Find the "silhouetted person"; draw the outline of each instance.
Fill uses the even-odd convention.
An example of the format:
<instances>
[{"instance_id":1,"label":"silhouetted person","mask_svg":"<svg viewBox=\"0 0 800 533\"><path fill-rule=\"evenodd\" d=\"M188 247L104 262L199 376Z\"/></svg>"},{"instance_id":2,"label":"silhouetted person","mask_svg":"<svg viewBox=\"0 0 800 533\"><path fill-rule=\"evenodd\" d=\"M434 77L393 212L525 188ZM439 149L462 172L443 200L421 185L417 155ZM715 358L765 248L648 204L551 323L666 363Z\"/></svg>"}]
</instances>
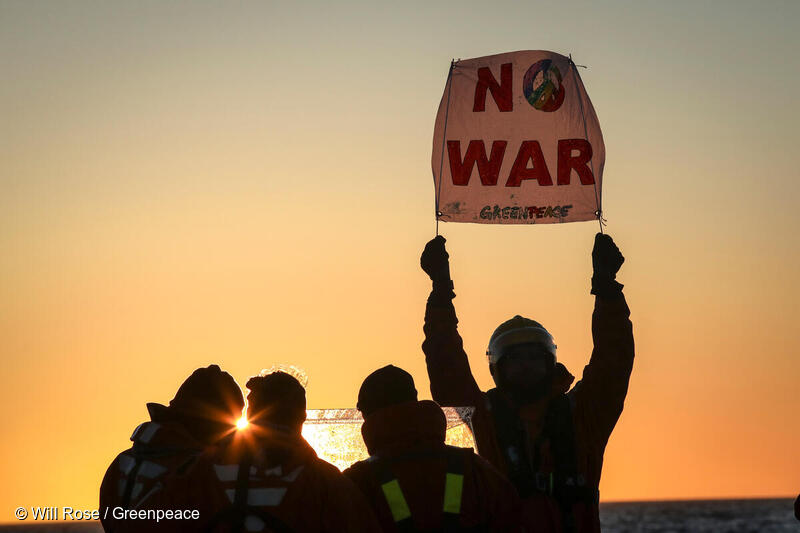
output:
<instances>
[{"instance_id":1,"label":"silhouetted person","mask_svg":"<svg viewBox=\"0 0 800 533\"><path fill-rule=\"evenodd\" d=\"M599 532L598 489L605 446L623 408L634 357L634 344L628 306L615 276L624 260L610 236L597 234L592 255L594 270L591 293L596 296L592 325L594 348L581 380L569 391L573 376L556 359L556 347L552 337L540 323L517 315L499 326L491 337L487 351L489 367L497 388L482 393L473 377L457 326L445 239L439 236L427 244L421 258L421 266L433 281L433 289L428 300L424 325L425 339L423 344L433 397L441 406L476 406L473 425L479 453L509 477L522 497L526 521L540 531Z\"/></svg>"},{"instance_id":2,"label":"silhouetted person","mask_svg":"<svg viewBox=\"0 0 800 533\"><path fill-rule=\"evenodd\" d=\"M292 376L283 372L275 372L264 376L253 377L248 382L248 428L234 436L220 453L210 458L204 477L197 480L198 485L207 487L211 494L203 497L215 501L214 510L203 523L203 531L294 532L376 532L380 530L374 515L356 486L339 472L336 467L319 458L300 433L306 417L305 388Z\"/></svg>"},{"instance_id":3,"label":"silhouetted person","mask_svg":"<svg viewBox=\"0 0 800 533\"><path fill-rule=\"evenodd\" d=\"M445 446L446 418L440 407L433 401L418 401L412 376L400 368L389 365L374 372L365 379L359 392L357 407L365 417L362 434L371 458L355 463L343 473L354 481L366 496L385 532L466 531L519 531L519 499L513 486L494 468L467 448Z\"/></svg>"},{"instance_id":4,"label":"silhouetted person","mask_svg":"<svg viewBox=\"0 0 800 533\"><path fill-rule=\"evenodd\" d=\"M132 434L133 446L118 455L106 472L100 491L100 507L103 527L107 531L121 532L160 528L164 531L177 530L177 523L169 521L114 519L113 509L117 507L133 510L170 509L176 492L183 492L180 488L197 464L198 458L220 440L234 431L236 420L241 417L244 401L240 388L232 377L215 365L193 371L181 386L168 406L152 403L146 404L151 420L140 424ZM108 507L108 515L102 511Z\"/></svg>"}]
</instances>

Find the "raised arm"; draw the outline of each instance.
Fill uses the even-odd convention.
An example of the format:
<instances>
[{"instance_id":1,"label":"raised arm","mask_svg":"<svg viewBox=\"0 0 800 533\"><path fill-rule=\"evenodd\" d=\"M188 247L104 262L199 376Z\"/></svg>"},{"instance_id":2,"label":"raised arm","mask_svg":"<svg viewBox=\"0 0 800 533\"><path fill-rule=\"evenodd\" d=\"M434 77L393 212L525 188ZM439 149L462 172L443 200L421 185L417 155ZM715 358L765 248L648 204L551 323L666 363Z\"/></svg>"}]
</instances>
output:
<instances>
[{"instance_id":1,"label":"raised arm","mask_svg":"<svg viewBox=\"0 0 800 533\"><path fill-rule=\"evenodd\" d=\"M592 255L594 272L592 280L592 292L596 297L592 321L593 351L589 363L584 369L582 381L574 388L577 406L586 416L587 427L595 437L605 443L610 435L623 409L634 359L634 344L630 312L622 291L623 286L614 279L625 259L609 235L597 234Z\"/></svg>"},{"instance_id":2,"label":"raised arm","mask_svg":"<svg viewBox=\"0 0 800 533\"><path fill-rule=\"evenodd\" d=\"M449 270L449 256L445 248L445 238L438 236L426 244L420 260L422 269L428 274L432 281L432 290L427 302L424 326L425 339L421 347L425 353L433 400L443 406L475 406L482 401L481 392L471 372L467 355L463 348L463 342L457 330L458 321L452 301L455 296Z\"/></svg>"}]
</instances>

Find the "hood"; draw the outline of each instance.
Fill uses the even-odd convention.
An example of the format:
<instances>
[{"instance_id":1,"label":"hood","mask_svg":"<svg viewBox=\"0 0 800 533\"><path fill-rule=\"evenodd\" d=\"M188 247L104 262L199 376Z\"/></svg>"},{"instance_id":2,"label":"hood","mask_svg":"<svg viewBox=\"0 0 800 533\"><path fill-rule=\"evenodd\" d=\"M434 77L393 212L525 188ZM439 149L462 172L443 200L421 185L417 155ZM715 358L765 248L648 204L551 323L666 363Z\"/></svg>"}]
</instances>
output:
<instances>
[{"instance_id":1,"label":"hood","mask_svg":"<svg viewBox=\"0 0 800 533\"><path fill-rule=\"evenodd\" d=\"M442 445L445 439L446 427L446 417L438 404L429 400L402 403L381 409L366 418L361 429L363 438L370 455L381 454L421 444Z\"/></svg>"}]
</instances>

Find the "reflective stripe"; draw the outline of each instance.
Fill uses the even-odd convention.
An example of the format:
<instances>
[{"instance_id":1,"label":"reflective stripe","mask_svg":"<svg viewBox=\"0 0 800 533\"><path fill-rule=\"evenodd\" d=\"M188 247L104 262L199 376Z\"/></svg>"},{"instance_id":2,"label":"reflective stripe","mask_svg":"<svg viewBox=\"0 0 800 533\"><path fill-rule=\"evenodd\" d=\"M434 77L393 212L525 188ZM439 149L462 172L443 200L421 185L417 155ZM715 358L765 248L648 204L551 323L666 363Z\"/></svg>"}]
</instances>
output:
<instances>
[{"instance_id":1,"label":"reflective stripe","mask_svg":"<svg viewBox=\"0 0 800 533\"><path fill-rule=\"evenodd\" d=\"M135 459L127 455L123 454L118 457L118 464L121 471L122 472L127 475L131 472L135 464Z\"/></svg>"},{"instance_id":2,"label":"reflective stripe","mask_svg":"<svg viewBox=\"0 0 800 533\"><path fill-rule=\"evenodd\" d=\"M163 485L160 483L156 483L133 507L138 508L151 496L162 489Z\"/></svg>"},{"instance_id":3,"label":"reflective stripe","mask_svg":"<svg viewBox=\"0 0 800 533\"><path fill-rule=\"evenodd\" d=\"M265 528L265 523L258 517L254 515L248 515L245 519L244 526L247 531L261 531Z\"/></svg>"},{"instance_id":4,"label":"reflective stripe","mask_svg":"<svg viewBox=\"0 0 800 533\"><path fill-rule=\"evenodd\" d=\"M399 522L411 516L411 513L398 482L396 479L390 481L381 485L382 490L386 499L395 522Z\"/></svg>"},{"instance_id":5,"label":"reflective stripe","mask_svg":"<svg viewBox=\"0 0 800 533\"><path fill-rule=\"evenodd\" d=\"M293 482L297 479L304 468L304 465L300 465L294 470L290 473L283 477L282 479L289 482Z\"/></svg>"},{"instance_id":6,"label":"reflective stripe","mask_svg":"<svg viewBox=\"0 0 800 533\"><path fill-rule=\"evenodd\" d=\"M137 439L141 442L145 443L149 443L150 441L161 426L156 423L147 423L147 425L142 431L141 436Z\"/></svg>"},{"instance_id":7,"label":"reflective stripe","mask_svg":"<svg viewBox=\"0 0 800 533\"><path fill-rule=\"evenodd\" d=\"M278 488L252 488L248 490L247 499L247 504L253 506L279 506L288 489L283 486ZM234 502L236 491L235 489L226 489L226 495L231 502Z\"/></svg>"},{"instance_id":8,"label":"reflective stripe","mask_svg":"<svg viewBox=\"0 0 800 533\"><path fill-rule=\"evenodd\" d=\"M248 505L259 506L276 506L280 504L288 489L284 487L279 488L258 488L249 490L247 501Z\"/></svg>"},{"instance_id":9,"label":"reflective stripe","mask_svg":"<svg viewBox=\"0 0 800 533\"><path fill-rule=\"evenodd\" d=\"M283 466L279 465L271 469L268 469L264 470L264 475L267 476L281 476L282 474L282 467Z\"/></svg>"},{"instance_id":10,"label":"reflective stripe","mask_svg":"<svg viewBox=\"0 0 800 533\"><path fill-rule=\"evenodd\" d=\"M141 428L147 424L149 423L147 422L143 422L136 427L130 438L131 442L135 440L138 433L141 429Z\"/></svg>"},{"instance_id":11,"label":"reflective stripe","mask_svg":"<svg viewBox=\"0 0 800 533\"><path fill-rule=\"evenodd\" d=\"M239 465L237 464L227 464L223 465L213 464L216 476L220 481L226 482L235 481L238 475Z\"/></svg>"},{"instance_id":12,"label":"reflective stripe","mask_svg":"<svg viewBox=\"0 0 800 533\"><path fill-rule=\"evenodd\" d=\"M460 514L463 487L464 475L462 475L447 473L446 477L443 509L445 513Z\"/></svg>"},{"instance_id":13,"label":"reflective stripe","mask_svg":"<svg viewBox=\"0 0 800 533\"><path fill-rule=\"evenodd\" d=\"M144 461L140 467L137 475L146 478L152 479L162 475L168 471L167 467L165 467L156 463L148 461Z\"/></svg>"}]
</instances>

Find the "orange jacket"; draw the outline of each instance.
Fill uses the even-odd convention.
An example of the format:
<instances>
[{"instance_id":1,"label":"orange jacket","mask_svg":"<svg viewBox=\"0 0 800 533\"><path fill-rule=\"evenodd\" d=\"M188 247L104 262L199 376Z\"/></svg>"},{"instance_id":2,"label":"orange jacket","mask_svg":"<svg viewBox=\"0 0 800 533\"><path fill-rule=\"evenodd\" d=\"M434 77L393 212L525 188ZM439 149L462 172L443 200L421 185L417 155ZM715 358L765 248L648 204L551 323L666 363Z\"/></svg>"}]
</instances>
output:
<instances>
[{"instance_id":1,"label":"orange jacket","mask_svg":"<svg viewBox=\"0 0 800 533\"><path fill-rule=\"evenodd\" d=\"M204 491L203 501L213 502L208 513L202 517L200 531L227 532L235 530L232 524L243 514L236 511L237 500L247 507L243 531L265 531L323 532L334 533L379 532L380 528L372 512L356 486L339 472L337 468L318 457L309 444L301 436L291 436L280 431L266 429L266 433L257 439L252 433L265 430L251 425L248 431L235 435L226 446L217 453L204 459L193 476L193 484ZM250 474L241 478L239 470L245 466Z\"/></svg>"},{"instance_id":2,"label":"orange jacket","mask_svg":"<svg viewBox=\"0 0 800 533\"><path fill-rule=\"evenodd\" d=\"M567 392L573 379L567 370L559 363L551 395L536 405L528 406L520 412L515 410L495 388L487 394L481 391L472 375L462 341L457 329L457 320L452 300L453 294L449 288L445 290L435 288L428 301L424 323L425 340L423 344L433 397L442 406L475 406L473 428L479 453L501 471L513 477L515 470L510 463L510 451L501 447L497 424L498 412L512 413L522 441L526 443L517 460L534 464L533 457L538 457L538 466L530 467L540 474L527 482L545 490L523 490L520 483L516 483L523 499L523 512L529 525L534 531L557 532L572 530L579 532L600 532L597 498L590 502L585 498L561 508L558 500L548 490L555 463L552 443L548 438L539 439L546 421L568 415L546 416L553 406L569 404L570 430L574 436L574 450L576 473L572 481L583 483L584 493L596 491L600 480L604 450L609 437L622 411L634 359L634 344L628 306L623 295L613 298L596 297L592 323L594 347L589 364L585 367L582 380ZM489 395L495 400L495 413L489 410ZM565 420L556 420L563 427ZM575 524L564 523L565 519Z\"/></svg>"},{"instance_id":3,"label":"orange jacket","mask_svg":"<svg viewBox=\"0 0 800 533\"><path fill-rule=\"evenodd\" d=\"M198 460L207 449L190 435L178 421L168 415L168 408L157 404L147 404L152 420L139 425L131 436L132 447L118 455L107 470L100 488L100 514L103 527L106 532L122 533L146 530L165 531L178 531L185 525L183 521L143 519L115 519L115 509L119 508L138 511L175 509L174 487L182 485L197 464Z\"/></svg>"},{"instance_id":4,"label":"orange jacket","mask_svg":"<svg viewBox=\"0 0 800 533\"><path fill-rule=\"evenodd\" d=\"M382 487L382 482L375 463L379 462L398 482L408 506L416 531L442 529L446 474L448 470L445 443L446 419L440 407L431 400L399 404L382 409L366 419L362 427L362 434L371 458L354 464L344 472L363 491L386 533L398 530ZM511 532L519 530L519 499L513 486L492 466L469 449L449 448L452 459L464 463L456 466L463 469L463 485L458 522L464 528L481 526L483 531Z\"/></svg>"}]
</instances>

